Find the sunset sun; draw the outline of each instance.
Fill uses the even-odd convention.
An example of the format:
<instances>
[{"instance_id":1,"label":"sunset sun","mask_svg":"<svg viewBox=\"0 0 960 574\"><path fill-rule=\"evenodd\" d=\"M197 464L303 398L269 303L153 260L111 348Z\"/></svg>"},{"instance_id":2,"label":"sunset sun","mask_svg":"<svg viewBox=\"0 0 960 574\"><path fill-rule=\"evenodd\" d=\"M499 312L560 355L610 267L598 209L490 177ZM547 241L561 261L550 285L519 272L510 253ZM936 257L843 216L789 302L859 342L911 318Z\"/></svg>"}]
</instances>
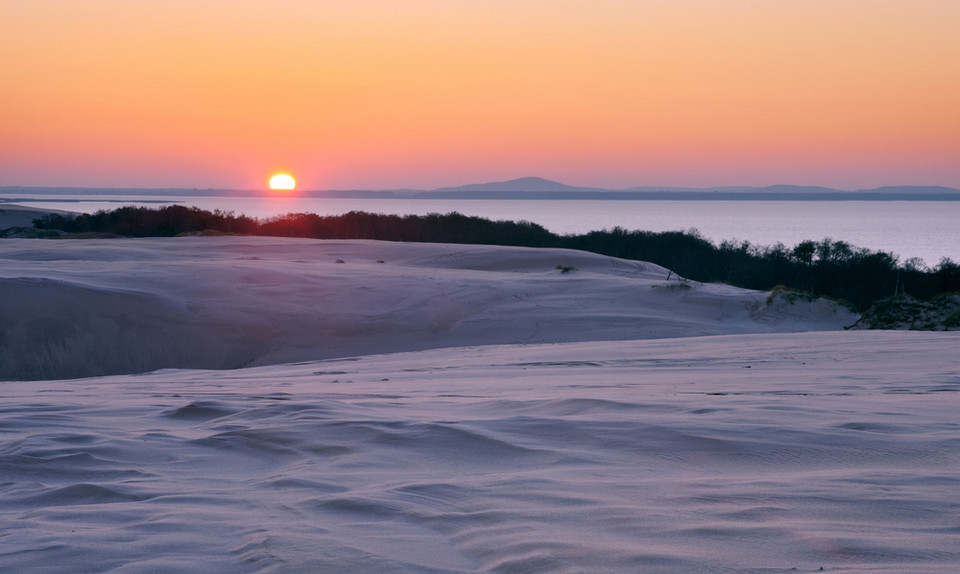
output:
<instances>
[{"instance_id":1,"label":"sunset sun","mask_svg":"<svg viewBox=\"0 0 960 574\"><path fill-rule=\"evenodd\" d=\"M287 174L280 173L272 176L269 181L269 186L271 190L294 190L296 183L293 177Z\"/></svg>"}]
</instances>

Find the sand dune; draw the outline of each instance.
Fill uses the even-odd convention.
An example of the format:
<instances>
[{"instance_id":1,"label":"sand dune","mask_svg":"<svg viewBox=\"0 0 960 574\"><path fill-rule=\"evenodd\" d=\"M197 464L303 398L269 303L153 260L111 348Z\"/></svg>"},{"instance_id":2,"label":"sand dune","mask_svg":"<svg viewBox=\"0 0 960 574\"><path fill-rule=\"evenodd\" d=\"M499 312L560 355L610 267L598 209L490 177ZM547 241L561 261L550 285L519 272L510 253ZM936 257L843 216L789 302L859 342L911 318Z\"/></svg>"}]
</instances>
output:
<instances>
[{"instance_id":1,"label":"sand dune","mask_svg":"<svg viewBox=\"0 0 960 574\"><path fill-rule=\"evenodd\" d=\"M48 212L25 207L19 205L0 202L0 230L16 227L33 227L33 219L40 218Z\"/></svg>"},{"instance_id":2,"label":"sand dune","mask_svg":"<svg viewBox=\"0 0 960 574\"><path fill-rule=\"evenodd\" d=\"M160 368L231 368L387 352L470 345L620 340L746 333L837 329L855 322L857 317L841 307L826 301L766 304L767 294L718 285L682 282L659 266L574 251L478 246L233 237L64 241L6 240L0 243L0 308L7 326L0 356L0 379L64 378L151 371ZM564 274L556 266L576 268Z\"/></svg>"},{"instance_id":3,"label":"sand dune","mask_svg":"<svg viewBox=\"0 0 960 574\"><path fill-rule=\"evenodd\" d=\"M954 572L960 559L960 358L960 333L842 331L855 317L831 303L767 302L765 293L677 281L657 266L568 251L254 238L181 238L101 241L0 240L0 303L4 378L0 393L0 570L12 572L882 572ZM89 376L160 368L149 373Z\"/></svg>"},{"instance_id":4,"label":"sand dune","mask_svg":"<svg viewBox=\"0 0 960 574\"><path fill-rule=\"evenodd\" d=\"M5 571L46 572L68 565L75 572L814 572L952 572L960 559L960 429L955 421L960 387L957 334L837 332L700 337L687 339L499 346L445 349L225 371L166 370L150 374L74 380L3 383L0 518L4 538L0 561Z\"/></svg>"},{"instance_id":5,"label":"sand dune","mask_svg":"<svg viewBox=\"0 0 960 574\"><path fill-rule=\"evenodd\" d=\"M33 228L33 220L38 219L50 213L64 214L68 214L69 212L51 209L38 209L0 201L0 237L3 237L3 231L13 228L25 228L29 230Z\"/></svg>"}]
</instances>

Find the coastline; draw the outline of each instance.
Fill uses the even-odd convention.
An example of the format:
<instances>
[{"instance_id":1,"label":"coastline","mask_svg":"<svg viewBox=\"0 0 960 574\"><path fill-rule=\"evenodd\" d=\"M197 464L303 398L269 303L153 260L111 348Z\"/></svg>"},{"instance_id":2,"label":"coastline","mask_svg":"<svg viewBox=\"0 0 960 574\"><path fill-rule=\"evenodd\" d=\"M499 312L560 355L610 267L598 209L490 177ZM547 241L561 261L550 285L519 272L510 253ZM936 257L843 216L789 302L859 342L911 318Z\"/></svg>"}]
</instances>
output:
<instances>
[{"instance_id":1,"label":"coastline","mask_svg":"<svg viewBox=\"0 0 960 574\"><path fill-rule=\"evenodd\" d=\"M777 185L763 187L733 186L710 188L669 188L643 187L623 189L609 189L570 186L537 178L523 178L514 182L468 185L430 190L420 189L308 189L295 191L296 196L308 198L366 199L418 199L426 200L449 199L480 200L600 200L721 201L960 201L960 189L937 186L889 186L875 189L843 190L813 186ZM247 197L274 197L275 193L261 189L131 188L50 187L4 186L0 188L0 195L11 196L0 201L41 201L46 195L117 196Z\"/></svg>"}]
</instances>

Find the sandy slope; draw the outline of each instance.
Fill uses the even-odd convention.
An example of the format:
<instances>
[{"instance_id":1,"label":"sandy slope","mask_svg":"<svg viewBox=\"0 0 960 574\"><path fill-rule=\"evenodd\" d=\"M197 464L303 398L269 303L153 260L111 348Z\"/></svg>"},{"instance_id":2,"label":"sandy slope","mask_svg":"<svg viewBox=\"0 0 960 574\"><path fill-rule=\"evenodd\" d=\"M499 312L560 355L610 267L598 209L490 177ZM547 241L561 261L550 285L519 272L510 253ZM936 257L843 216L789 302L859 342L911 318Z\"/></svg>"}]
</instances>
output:
<instances>
[{"instance_id":1,"label":"sandy slope","mask_svg":"<svg viewBox=\"0 0 960 574\"><path fill-rule=\"evenodd\" d=\"M14 204L0 202L0 231L10 228L17 227L33 228L33 219L38 219L50 213L66 214L67 212L60 210L48 210L26 207Z\"/></svg>"},{"instance_id":2,"label":"sandy slope","mask_svg":"<svg viewBox=\"0 0 960 574\"><path fill-rule=\"evenodd\" d=\"M954 572L960 557L960 402L959 335L954 333L838 332L720 336L683 339L456 348L227 371L162 371L151 374L61 381L0 383L0 469L0 570L17 572L166 572L818 572Z\"/></svg>"},{"instance_id":3,"label":"sandy slope","mask_svg":"<svg viewBox=\"0 0 960 574\"><path fill-rule=\"evenodd\" d=\"M33 227L32 220L40 217L44 214L33 209L13 204L0 203L0 231L12 227Z\"/></svg>"},{"instance_id":4,"label":"sandy slope","mask_svg":"<svg viewBox=\"0 0 960 574\"><path fill-rule=\"evenodd\" d=\"M726 334L839 329L857 318L839 306L825 302L766 305L766 294L719 285L684 283L656 265L572 251L498 247L237 237L193 237L168 239L58 240L7 239L0 242L0 310L5 326L0 343L0 379L62 378L149 371L159 368L230 368L374 353L469 345L641 339ZM562 274L556 266L573 266L577 270Z\"/></svg>"},{"instance_id":5,"label":"sandy slope","mask_svg":"<svg viewBox=\"0 0 960 574\"><path fill-rule=\"evenodd\" d=\"M0 392L0 572L817 572L954 572L960 559L960 382L959 333L842 331L855 317L831 303L766 303L766 294L717 285L683 284L656 266L571 251L254 238L183 238L99 241L0 240L0 365L4 379ZM144 374L50 380L44 379L174 367Z\"/></svg>"}]
</instances>

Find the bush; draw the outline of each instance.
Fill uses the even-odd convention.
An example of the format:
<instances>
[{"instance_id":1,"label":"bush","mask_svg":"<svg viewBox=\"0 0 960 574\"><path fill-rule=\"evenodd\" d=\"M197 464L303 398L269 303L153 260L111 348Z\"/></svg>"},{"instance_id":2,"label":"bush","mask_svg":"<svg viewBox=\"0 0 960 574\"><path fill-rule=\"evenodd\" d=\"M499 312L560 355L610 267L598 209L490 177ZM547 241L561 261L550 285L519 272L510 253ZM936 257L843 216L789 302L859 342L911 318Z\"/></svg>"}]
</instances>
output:
<instances>
[{"instance_id":1,"label":"bush","mask_svg":"<svg viewBox=\"0 0 960 574\"><path fill-rule=\"evenodd\" d=\"M792 304L799 300L807 302L814 302L818 297L812 293L795 289L782 285L776 285L771 291L766 300L768 306L773 304L778 297L783 299Z\"/></svg>"}]
</instances>

